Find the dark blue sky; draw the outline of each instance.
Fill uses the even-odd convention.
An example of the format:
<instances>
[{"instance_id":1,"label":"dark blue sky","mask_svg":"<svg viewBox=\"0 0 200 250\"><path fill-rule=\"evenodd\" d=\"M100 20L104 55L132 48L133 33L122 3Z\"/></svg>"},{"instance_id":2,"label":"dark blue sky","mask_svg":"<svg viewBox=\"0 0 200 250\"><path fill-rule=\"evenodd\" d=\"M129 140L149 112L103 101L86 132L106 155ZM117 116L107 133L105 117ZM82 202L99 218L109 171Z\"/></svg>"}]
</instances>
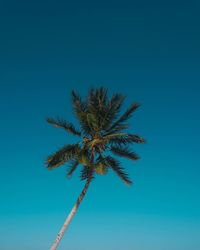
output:
<instances>
[{"instance_id":1,"label":"dark blue sky","mask_svg":"<svg viewBox=\"0 0 200 250\"><path fill-rule=\"evenodd\" d=\"M44 168L44 161L46 156L64 144L73 142L73 138L61 131L51 127L45 122L45 117L58 115L75 122L70 105L70 92L74 88L84 95L91 86L96 87L102 85L108 88L110 93L121 92L128 96L126 105L133 101L139 101L142 105L131 121L131 132L140 134L149 142L145 145L135 145L135 151L141 155L141 160L134 164L128 161L123 162L135 183L131 188L126 187L111 173L104 177L98 177L92 184L89 192L61 244L59 249L84 250L122 250L200 250L199 232L200 228L200 202L199 198L200 186L199 151L200 129L200 30L199 1L146 1L141 1L41 1L8 1L0 2L0 112L1 116L0 129L1 162L0 189L1 202L0 211L0 233L1 237L0 248L4 250L41 250L48 249L73 204L83 185L78 178L78 174L69 182L65 177L66 167L49 172Z\"/></svg>"}]
</instances>

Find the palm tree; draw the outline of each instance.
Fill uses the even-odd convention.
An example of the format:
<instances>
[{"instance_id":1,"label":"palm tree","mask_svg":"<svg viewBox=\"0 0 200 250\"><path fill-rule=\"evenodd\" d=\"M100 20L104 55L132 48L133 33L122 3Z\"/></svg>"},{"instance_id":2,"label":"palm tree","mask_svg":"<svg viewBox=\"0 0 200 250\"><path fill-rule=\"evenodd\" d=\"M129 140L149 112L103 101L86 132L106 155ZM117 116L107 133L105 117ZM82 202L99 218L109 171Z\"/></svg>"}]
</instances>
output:
<instances>
[{"instance_id":1,"label":"palm tree","mask_svg":"<svg viewBox=\"0 0 200 250\"><path fill-rule=\"evenodd\" d=\"M70 178L79 165L81 166L80 179L85 181L85 185L74 206L66 219L53 244L50 250L56 250L59 243L77 210L87 191L91 182L94 178L96 174L102 175L106 174L109 169L113 170L116 174L125 184L130 185L132 182L118 160L114 156L124 157L134 161L139 159L138 155L131 150L130 147L133 143L145 143L144 139L137 135L124 132L128 127L127 121L139 106L139 104L135 103L131 104L129 108L121 115L119 113L125 98L123 95L117 93L110 97L108 96L107 89L102 87L97 89L91 89L88 94L87 98L84 100L74 91L72 91L72 102L74 111L80 125L80 129L78 129L71 123L62 119L47 118L47 122L56 127L61 128L70 133L80 138L78 142L74 144L66 145L48 157L46 161L47 168L51 170L57 168L66 163L69 163L69 167L67 171L67 176Z\"/></svg>"}]
</instances>

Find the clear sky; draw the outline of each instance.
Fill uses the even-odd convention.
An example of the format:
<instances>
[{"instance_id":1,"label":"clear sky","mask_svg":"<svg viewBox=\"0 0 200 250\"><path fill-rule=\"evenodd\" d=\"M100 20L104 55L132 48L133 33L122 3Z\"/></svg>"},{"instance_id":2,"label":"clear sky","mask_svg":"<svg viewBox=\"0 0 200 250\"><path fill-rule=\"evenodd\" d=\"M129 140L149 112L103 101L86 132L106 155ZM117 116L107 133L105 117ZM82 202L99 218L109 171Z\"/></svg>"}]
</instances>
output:
<instances>
[{"instance_id":1,"label":"clear sky","mask_svg":"<svg viewBox=\"0 0 200 250\"><path fill-rule=\"evenodd\" d=\"M0 149L1 160L0 189L0 250L43 250L48 249L81 190L83 183L79 181L77 173L71 181L66 180L66 167L51 171L45 170L44 161L46 156L65 144L73 142L73 138L61 130L55 129L45 122L46 116L62 116L71 121L75 121L70 104L70 93L73 88L77 90L83 95L87 92L88 88L103 85L112 93L117 91L127 95L126 106L135 100L143 104L131 121L131 132L139 134L147 139L147 145L135 145L135 151L141 156L141 160L134 164L128 161L123 162L135 183L131 188L127 187L111 173L104 177L96 178L62 242L59 249L86 250L200 250L200 232L200 162L199 158L200 124L200 18L199 14L200 4L198 0L184 1L172 0L162 1L41 1L8 1L0 2Z\"/></svg>"}]
</instances>

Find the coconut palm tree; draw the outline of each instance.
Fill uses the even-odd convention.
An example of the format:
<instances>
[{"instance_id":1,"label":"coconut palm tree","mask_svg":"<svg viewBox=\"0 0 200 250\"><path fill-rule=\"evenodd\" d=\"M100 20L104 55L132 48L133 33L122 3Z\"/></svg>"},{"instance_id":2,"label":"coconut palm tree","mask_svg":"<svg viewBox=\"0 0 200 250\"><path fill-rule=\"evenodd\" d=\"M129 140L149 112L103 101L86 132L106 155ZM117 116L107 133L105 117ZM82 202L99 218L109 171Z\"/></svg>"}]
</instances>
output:
<instances>
[{"instance_id":1,"label":"coconut palm tree","mask_svg":"<svg viewBox=\"0 0 200 250\"><path fill-rule=\"evenodd\" d=\"M92 180L94 179L95 175L105 175L108 170L112 170L125 184L130 185L132 182L118 160L114 157L117 156L127 158L134 161L139 159L138 155L131 150L130 147L133 143L145 143L144 139L137 135L125 132L128 127L127 121L139 106L139 104L135 103L131 104L129 108L121 115L119 113L125 98L123 95L117 93L109 97L106 89L102 87L97 89L91 89L88 94L87 98L84 100L74 91L72 91L72 99L73 109L80 125L80 129L75 128L73 124L63 119L46 118L48 123L58 128L61 128L79 138L77 143L66 145L48 157L46 161L47 168L51 170L57 168L66 163L70 163L67 172L67 176L71 177L74 172L80 165L81 169L80 175L80 179L85 181L85 185L74 206L66 219L53 244L50 250L56 250L59 243L84 197Z\"/></svg>"}]
</instances>

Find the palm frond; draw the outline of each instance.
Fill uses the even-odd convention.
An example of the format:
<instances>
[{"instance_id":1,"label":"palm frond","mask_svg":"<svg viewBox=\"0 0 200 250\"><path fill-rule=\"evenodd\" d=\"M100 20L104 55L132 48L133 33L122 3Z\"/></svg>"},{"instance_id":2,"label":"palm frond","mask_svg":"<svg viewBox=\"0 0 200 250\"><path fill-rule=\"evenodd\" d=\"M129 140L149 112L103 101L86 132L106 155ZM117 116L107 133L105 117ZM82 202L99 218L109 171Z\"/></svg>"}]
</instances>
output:
<instances>
[{"instance_id":1,"label":"palm frond","mask_svg":"<svg viewBox=\"0 0 200 250\"><path fill-rule=\"evenodd\" d=\"M48 169L53 169L58 167L66 163L67 161L72 159L76 157L78 154L80 150L80 148L78 144L70 144L72 145L67 145L63 147L59 150L54 153L47 158L46 163Z\"/></svg>"},{"instance_id":2,"label":"palm frond","mask_svg":"<svg viewBox=\"0 0 200 250\"><path fill-rule=\"evenodd\" d=\"M129 178L127 173L125 172L123 167L121 167L119 161L118 161L114 158L110 156L107 156L105 159L106 162L112 169L125 183L129 185L133 183L132 182Z\"/></svg>"},{"instance_id":3,"label":"palm frond","mask_svg":"<svg viewBox=\"0 0 200 250\"><path fill-rule=\"evenodd\" d=\"M129 127L129 125L127 124L119 124L117 125L111 129L110 127L110 129L105 131L104 136L111 135L115 133L123 133L121 132Z\"/></svg>"},{"instance_id":4,"label":"palm frond","mask_svg":"<svg viewBox=\"0 0 200 250\"><path fill-rule=\"evenodd\" d=\"M99 123L95 114L90 112L92 111L90 110L87 114L86 119L87 117L87 124L89 127L90 132L91 136L93 134L95 134L95 132L99 131Z\"/></svg>"},{"instance_id":5,"label":"palm frond","mask_svg":"<svg viewBox=\"0 0 200 250\"><path fill-rule=\"evenodd\" d=\"M111 149L112 153L121 157L123 157L133 160L138 160L139 158L139 156L135 153L131 151L128 147L116 146L111 146Z\"/></svg>"},{"instance_id":6,"label":"palm frond","mask_svg":"<svg viewBox=\"0 0 200 250\"><path fill-rule=\"evenodd\" d=\"M80 179L82 180L86 180L90 178L93 178L93 172L94 170L90 167L87 166L83 166L83 167L80 174Z\"/></svg>"},{"instance_id":7,"label":"palm frond","mask_svg":"<svg viewBox=\"0 0 200 250\"><path fill-rule=\"evenodd\" d=\"M104 138L108 140L108 142L112 145L125 145L133 143L145 143L145 140L139 136L138 135L122 133L118 133L120 134L113 134L105 136Z\"/></svg>"},{"instance_id":8,"label":"palm frond","mask_svg":"<svg viewBox=\"0 0 200 250\"><path fill-rule=\"evenodd\" d=\"M119 94L114 94L109 102L107 106L107 108L104 112L103 117L101 121L101 129L104 130L108 129L117 117L117 116L124 101L125 97L123 95Z\"/></svg>"},{"instance_id":9,"label":"palm frond","mask_svg":"<svg viewBox=\"0 0 200 250\"><path fill-rule=\"evenodd\" d=\"M52 118L47 118L47 120L46 118L47 122L55 127L60 128L62 128L68 132L72 134L77 136L81 136L81 132L77 129L75 127L72 123L68 122L63 119L57 118L58 119Z\"/></svg>"},{"instance_id":10,"label":"palm frond","mask_svg":"<svg viewBox=\"0 0 200 250\"><path fill-rule=\"evenodd\" d=\"M129 119L134 111L140 106L138 103L133 103L127 110L118 120L116 123L121 123Z\"/></svg>"},{"instance_id":11,"label":"palm frond","mask_svg":"<svg viewBox=\"0 0 200 250\"><path fill-rule=\"evenodd\" d=\"M107 88L101 87L97 89L95 89L91 88L89 92L88 99L88 105L89 105L94 108L98 106L99 107L101 108L102 107L107 105L108 99L107 92L108 92Z\"/></svg>"},{"instance_id":12,"label":"palm frond","mask_svg":"<svg viewBox=\"0 0 200 250\"><path fill-rule=\"evenodd\" d=\"M80 96L74 91L72 91L71 96L72 96L72 100L75 111L76 112L85 112L87 107L85 102L83 102Z\"/></svg>"},{"instance_id":13,"label":"palm frond","mask_svg":"<svg viewBox=\"0 0 200 250\"><path fill-rule=\"evenodd\" d=\"M89 117L91 129L94 129L96 132L100 131L100 130L102 126L102 121L104 117L108 107L108 102L107 89L102 87L98 89L90 89L88 96L88 105Z\"/></svg>"},{"instance_id":14,"label":"palm frond","mask_svg":"<svg viewBox=\"0 0 200 250\"><path fill-rule=\"evenodd\" d=\"M70 165L68 166L67 175L69 177L71 177L74 172L78 166L79 164L80 163L76 160L72 160Z\"/></svg>"},{"instance_id":15,"label":"palm frond","mask_svg":"<svg viewBox=\"0 0 200 250\"><path fill-rule=\"evenodd\" d=\"M138 103L133 103L121 117L115 122L114 123L107 131L108 134L113 133L114 129L119 127L119 126L123 125L123 123L129 119L134 111L140 106Z\"/></svg>"},{"instance_id":16,"label":"palm frond","mask_svg":"<svg viewBox=\"0 0 200 250\"><path fill-rule=\"evenodd\" d=\"M85 134L90 134L91 132L91 128L89 124L88 123L88 115L87 117L88 111L86 102L83 102L80 96L74 91L72 91L72 98L73 108L77 118L78 118L79 121L83 131L84 131Z\"/></svg>"},{"instance_id":17,"label":"palm frond","mask_svg":"<svg viewBox=\"0 0 200 250\"><path fill-rule=\"evenodd\" d=\"M125 96L121 94L117 93L113 95L110 101L111 113L114 116L111 118L116 118L116 117L119 113L121 107L124 102L125 98Z\"/></svg>"},{"instance_id":18,"label":"palm frond","mask_svg":"<svg viewBox=\"0 0 200 250\"><path fill-rule=\"evenodd\" d=\"M123 95L119 94L114 94L110 100L109 99L107 93L107 89L102 87L96 90L92 89L91 89L88 96L88 108L91 114L92 114L95 121L96 129L96 131L105 130L109 128L114 120L116 119L121 106L122 106L125 97Z\"/></svg>"}]
</instances>

